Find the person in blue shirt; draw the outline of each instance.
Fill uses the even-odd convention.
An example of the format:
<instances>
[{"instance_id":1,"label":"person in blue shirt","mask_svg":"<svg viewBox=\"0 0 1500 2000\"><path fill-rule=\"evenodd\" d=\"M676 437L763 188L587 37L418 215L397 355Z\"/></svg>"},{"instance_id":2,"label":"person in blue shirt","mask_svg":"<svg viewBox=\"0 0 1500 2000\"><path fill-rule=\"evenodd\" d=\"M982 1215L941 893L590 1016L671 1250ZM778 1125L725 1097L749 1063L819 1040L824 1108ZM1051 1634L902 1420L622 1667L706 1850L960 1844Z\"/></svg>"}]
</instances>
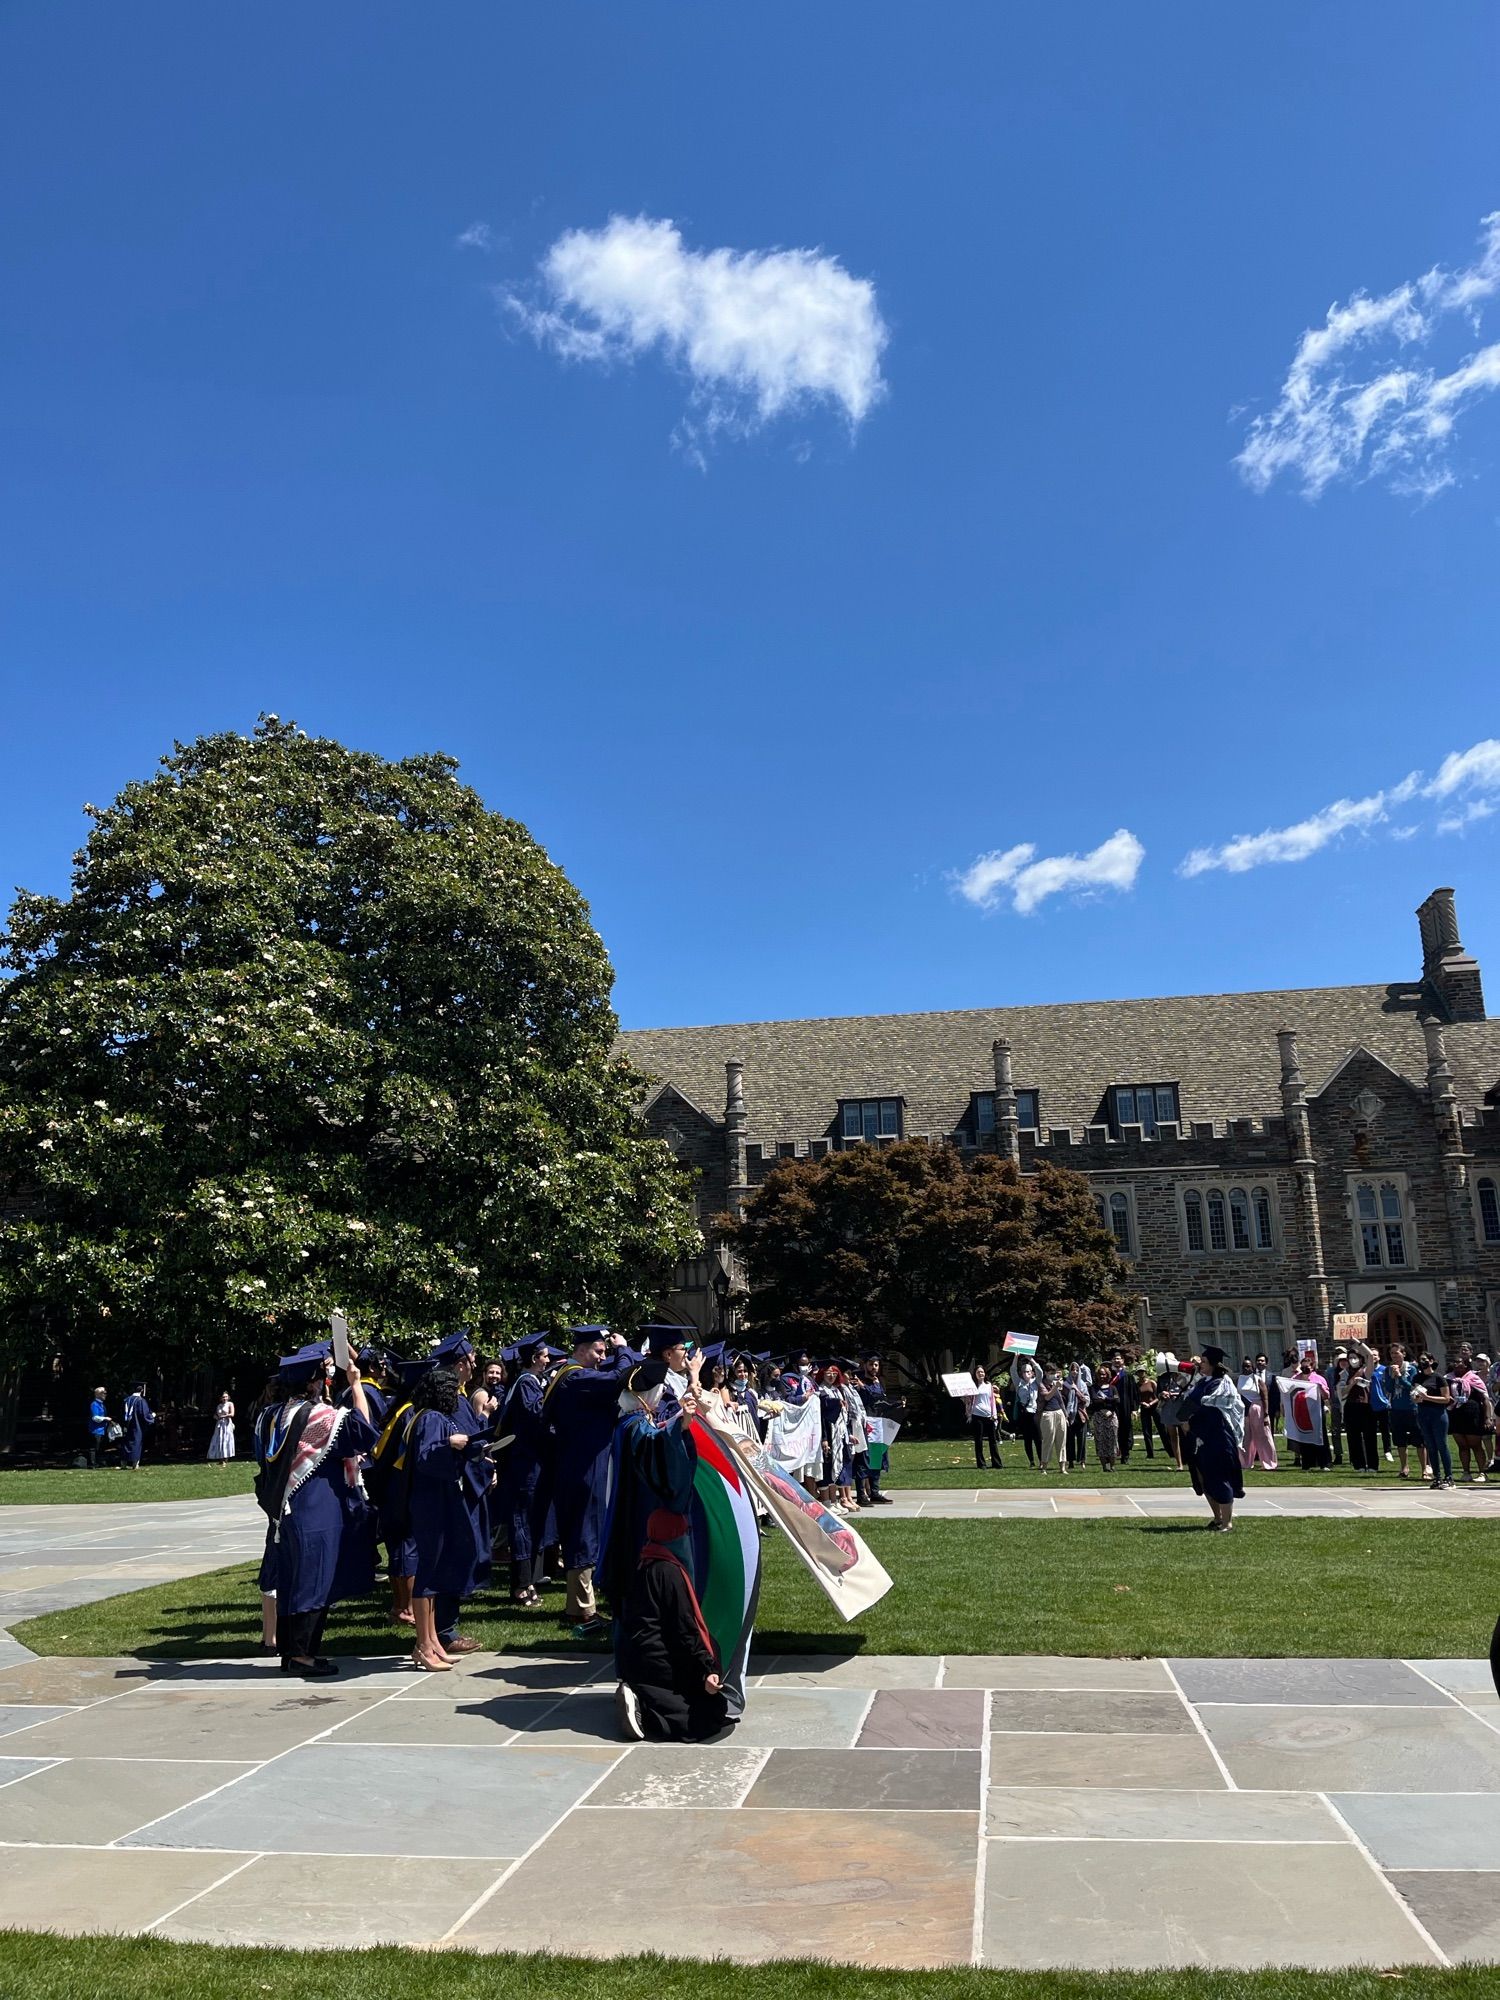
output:
<instances>
[{"instance_id":1,"label":"person in blue shirt","mask_svg":"<svg viewBox=\"0 0 1500 2000\"><path fill-rule=\"evenodd\" d=\"M123 1410L122 1436L120 1442L120 1465L129 1469L139 1469L143 1452L145 1431L155 1425L156 1418L148 1403L145 1392L146 1384L142 1381L134 1384L125 1402Z\"/></svg>"},{"instance_id":2,"label":"person in blue shirt","mask_svg":"<svg viewBox=\"0 0 1500 2000\"><path fill-rule=\"evenodd\" d=\"M108 1435L110 1423L106 1405L106 1388L101 1385L95 1389L89 1412L87 1457L90 1468L97 1469L103 1461L108 1442Z\"/></svg>"}]
</instances>

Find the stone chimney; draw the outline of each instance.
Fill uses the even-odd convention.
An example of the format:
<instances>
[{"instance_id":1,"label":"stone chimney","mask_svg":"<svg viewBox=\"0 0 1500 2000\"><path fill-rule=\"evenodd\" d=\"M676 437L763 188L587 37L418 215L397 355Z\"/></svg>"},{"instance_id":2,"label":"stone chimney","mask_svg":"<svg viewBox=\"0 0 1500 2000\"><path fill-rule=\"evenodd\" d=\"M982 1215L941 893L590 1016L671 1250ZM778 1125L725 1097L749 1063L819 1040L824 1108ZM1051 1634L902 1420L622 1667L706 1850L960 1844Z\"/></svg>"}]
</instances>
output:
<instances>
[{"instance_id":1,"label":"stone chimney","mask_svg":"<svg viewBox=\"0 0 1500 2000\"><path fill-rule=\"evenodd\" d=\"M1440 1019L1449 1022L1483 1021L1486 1017L1480 966L1465 950L1460 939L1454 891L1450 888L1436 888L1417 910L1422 945L1424 998Z\"/></svg>"},{"instance_id":2,"label":"stone chimney","mask_svg":"<svg viewBox=\"0 0 1500 2000\"><path fill-rule=\"evenodd\" d=\"M724 1115L726 1180L729 1212L739 1219L748 1190L746 1148L747 1116L743 1091L743 1060L731 1059L725 1062L726 1080L726 1098Z\"/></svg>"},{"instance_id":3,"label":"stone chimney","mask_svg":"<svg viewBox=\"0 0 1500 2000\"><path fill-rule=\"evenodd\" d=\"M1013 1161L1019 1160L1019 1139L1018 1108L1013 1078L1011 1045L1008 1038L998 1038L991 1043L995 1089L996 1131L1001 1155Z\"/></svg>"}]
</instances>

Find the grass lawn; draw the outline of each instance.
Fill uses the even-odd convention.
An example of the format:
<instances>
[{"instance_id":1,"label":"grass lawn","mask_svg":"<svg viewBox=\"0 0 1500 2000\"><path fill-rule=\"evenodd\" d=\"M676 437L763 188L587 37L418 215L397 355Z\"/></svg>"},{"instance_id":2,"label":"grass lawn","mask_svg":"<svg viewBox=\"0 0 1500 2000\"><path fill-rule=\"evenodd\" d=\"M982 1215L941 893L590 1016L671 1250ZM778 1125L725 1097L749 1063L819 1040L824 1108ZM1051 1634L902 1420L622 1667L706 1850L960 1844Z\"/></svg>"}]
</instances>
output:
<instances>
[{"instance_id":1,"label":"grass lawn","mask_svg":"<svg viewBox=\"0 0 1500 2000\"><path fill-rule=\"evenodd\" d=\"M111 1504L130 1502L199 1499L251 1492L254 1463L244 1459L220 1468L205 1463L147 1464L134 1473L111 1466L96 1469L0 1469L0 1505Z\"/></svg>"},{"instance_id":2,"label":"grass lawn","mask_svg":"<svg viewBox=\"0 0 1500 2000\"><path fill-rule=\"evenodd\" d=\"M871 1523L870 1542L896 1581L892 1592L851 1627L843 1624L779 1535L768 1540L755 1650L934 1654L1483 1657L1500 1600L1500 1538L1491 1522L1242 1521L1228 1538L1208 1534L1197 1522L923 1521ZM242 1565L38 1617L14 1628L18 1639L40 1654L179 1657L228 1655L252 1650L260 1629L254 1565ZM465 1628L496 1651L552 1650L580 1645L557 1621L558 1593L535 1614L513 1613L491 1594L471 1605ZM380 1599L339 1606L329 1626L332 1651L377 1653L410 1647L410 1635L387 1624Z\"/></svg>"},{"instance_id":3,"label":"grass lawn","mask_svg":"<svg viewBox=\"0 0 1500 2000\"><path fill-rule=\"evenodd\" d=\"M1090 1439L1088 1463L1074 1472L1043 1474L1027 1465L1023 1446L1018 1442L1002 1444L1003 1471L976 1474L971 1445L966 1438L907 1441L904 1437L897 1441L882 1485L893 1492L911 1488L994 1490L1065 1490L1069 1482L1089 1486L1167 1489L1191 1486L1186 1472L1179 1472L1159 1449L1154 1459L1147 1460L1137 1445L1128 1464L1107 1475L1099 1470ZM1384 1466L1377 1478L1356 1474L1348 1463L1319 1472L1302 1472L1283 1451L1279 1469L1273 1474L1256 1469L1246 1473L1247 1491L1273 1493L1288 1485L1324 1488L1330 1484L1397 1485L1397 1466ZM1416 1467L1414 1455L1411 1461L1415 1483Z\"/></svg>"},{"instance_id":4,"label":"grass lawn","mask_svg":"<svg viewBox=\"0 0 1500 2000\"><path fill-rule=\"evenodd\" d=\"M965 1969L925 1972L868 1971L799 1960L758 1967L642 1956L593 1961L538 1955L427 1954L393 1948L312 1952L176 1944L149 1938L62 1938L0 1931L6 1991L35 2000L77 2000L78 1994L107 1992L112 2000L259 2000L268 1992L280 2000L506 2000L740 2000L1357 2000L1471 2000L1493 2000L1497 1979L1492 1966L1444 1970L1415 1965L1402 1971L1074 1973L984 1972ZM665 1920L672 1914L671 1885L658 1890ZM711 1928L711 1912L697 1913Z\"/></svg>"}]
</instances>

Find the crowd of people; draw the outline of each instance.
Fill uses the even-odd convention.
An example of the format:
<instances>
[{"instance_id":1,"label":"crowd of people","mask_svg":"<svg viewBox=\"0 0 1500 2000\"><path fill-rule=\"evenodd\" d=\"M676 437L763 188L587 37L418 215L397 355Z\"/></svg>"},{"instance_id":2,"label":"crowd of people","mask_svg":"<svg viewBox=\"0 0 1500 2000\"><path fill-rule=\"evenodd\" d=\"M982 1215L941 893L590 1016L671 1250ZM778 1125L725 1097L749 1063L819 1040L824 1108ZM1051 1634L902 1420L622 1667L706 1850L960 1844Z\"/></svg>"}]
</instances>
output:
<instances>
[{"instance_id":1,"label":"crowd of people","mask_svg":"<svg viewBox=\"0 0 1500 2000\"><path fill-rule=\"evenodd\" d=\"M714 1346L699 1351L681 1327L644 1327L634 1343L601 1326L574 1326L564 1348L539 1335L486 1361L465 1333L451 1335L414 1361L363 1348L339 1382L327 1342L286 1355L267 1385L253 1425L257 1497L269 1520L260 1577L263 1649L287 1674L317 1680L338 1670L322 1648L329 1608L375 1589L378 1562L389 1584L391 1621L411 1629L413 1669L441 1674L480 1644L463 1626L464 1608L508 1564L508 1602L520 1612L541 1611L545 1592L562 1584L561 1618L581 1637L612 1629L621 1673L620 1718L626 1734L696 1738L735 1721L734 1688L702 1622L696 1554L684 1540L695 1450L687 1417L754 1444L784 1411L804 1412L813 1487L830 1513L885 1503L869 1443L871 1417L891 1407L877 1356L849 1368L794 1353L775 1361Z\"/></svg>"},{"instance_id":2,"label":"crowd of people","mask_svg":"<svg viewBox=\"0 0 1500 2000\"><path fill-rule=\"evenodd\" d=\"M1500 1401L1500 1366L1465 1343L1451 1363L1393 1345L1385 1358L1366 1342L1337 1346L1325 1371L1310 1351L1286 1350L1277 1370L1264 1352L1224 1367L1242 1404L1242 1431L1237 1446L1242 1469L1276 1470L1288 1450L1300 1470L1315 1471L1343 1465L1371 1477L1392 1466L1400 1478L1453 1486L1452 1448L1456 1445L1463 1480L1483 1485L1496 1459L1496 1408ZM1088 1464L1091 1443L1098 1471L1108 1474L1129 1461L1137 1445L1147 1460L1160 1451L1184 1470L1192 1416L1188 1398L1205 1358L1223 1351L1209 1347L1181 1362L1169 1352L1130 1358L1118 1350L1094 1362L1041 1363L1025 1357L992 1379L982 1365L971 1370L975 1390L963 1398L977 1472L1004 1469L1003 1444L1019 1444L1029 1465L1045 1473L1078 1471ZM1288 1389L1298 1405L1295 1419L1287 1412Z\"/></svg>"}]
</instances>

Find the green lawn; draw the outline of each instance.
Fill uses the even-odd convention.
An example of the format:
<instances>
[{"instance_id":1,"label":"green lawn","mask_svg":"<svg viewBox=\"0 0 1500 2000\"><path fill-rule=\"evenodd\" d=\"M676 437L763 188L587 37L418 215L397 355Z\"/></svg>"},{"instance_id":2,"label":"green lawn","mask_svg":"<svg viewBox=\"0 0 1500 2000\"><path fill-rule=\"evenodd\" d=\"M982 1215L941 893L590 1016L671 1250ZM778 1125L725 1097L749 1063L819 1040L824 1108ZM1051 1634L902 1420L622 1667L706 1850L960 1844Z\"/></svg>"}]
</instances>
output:
<instances>
[{"instance_id":1,"label":"green lawn","mask_svg":"<svg viewBox=\"0 0 1500 2000\"><path fill-rule=\"evenodd\" d=\"M1082 1485L1189 1489L1190 1481L1159 1449L1154 1459L1147 1460L1137 1446L1128 1464L1109 1474L1100 1472L1090 1440L1088 1463L1065 1476L1054 1471L1046 1475L1028 1466L1021 1443L1002 1444L1003 1471L976 1473L971 1446L967 1439L907 1440L903 1437L895 1444L883 1485L893 1492L913 1488L951 1488L1000 1491L1065 1489L1070 1482ZM1320 1472L1302 1472L1285 1452L1275 1474L1256 1469L1246 1474L1247 1491L1272 1493L1288 1485L1325 1487L1332 1483L1397 1485L1397 1466L1384 1466L1377 1478L1355 1474L1349 1463Z\"/></svg>"},{"instance_id":2,"label":"green lawn","mask_svg":"<svg viewBox=\"0 0 1500 2000\"><path fill-rule=\"evenodd\" d=\"M804 1961L745 1967L725 1962L638 1956L596 1961L537 1955L428 1954L394 1948L308 1952L176 1944L150 1938L65 1938L0 1930L3 1991L33 2000L76 2000L79 1994L108 1992L111 2000L319 2000L585 2000L1389 2000L1393 1990L1404 2000L1493 2000L1497 1978L1493 1966L1442 1970L1416 1965L1402 1971L1073 1973L985 1972L964 1969L924 1972L868 1971ZM711 1932L712 1909L673 1913L670 1883L657 1890L665 1921L690 1933L700 1925Z\"/></svg>"},{"instance_id":3,"label":"green lawn","mask_svg":"<svg viewBox=\"0 0 1500 2000\"><path fill-rule=\"evenodd\" d=\"M1193 1522L933 1521L872 1523L870 1541L896 1582L888 1596L853 1625L845 1627L781 1538L768 1539L756 1650L938 1654L1313 1656L1483 1656L1500 1601L1500 1537L1490 1522L1363 1522L1300 1519L1243 1521L1230 1536L1214 1536ZM35 1618L16 1627L16 1636L40 1654L199 1657L251 1651L259 1630L254 1566L244 1565ZM555 1594L537 1614L516 1614L490 1596L471 1608L466 1628L496 1651L550 1650L578 1644L557 1621ZM374 1653L410 1646L374 1599L338 1608L329 1629L331 1650Z\"/></svg>"},{"instance_id":4,"label":"green lawn","mask_svg":"<svg viewBox=\"0 0 1500 2000\"><path fill-rule=\"evenodd\" d=\"M146 1464L134 1473L111 1466L94 1469L0 1469L0 1505L100 1504L208 1498L251 1491L254 1469L252 1461L242 1460L222 1468L195 1462L162 1465Z\"/></svg>"}]
</instances>

